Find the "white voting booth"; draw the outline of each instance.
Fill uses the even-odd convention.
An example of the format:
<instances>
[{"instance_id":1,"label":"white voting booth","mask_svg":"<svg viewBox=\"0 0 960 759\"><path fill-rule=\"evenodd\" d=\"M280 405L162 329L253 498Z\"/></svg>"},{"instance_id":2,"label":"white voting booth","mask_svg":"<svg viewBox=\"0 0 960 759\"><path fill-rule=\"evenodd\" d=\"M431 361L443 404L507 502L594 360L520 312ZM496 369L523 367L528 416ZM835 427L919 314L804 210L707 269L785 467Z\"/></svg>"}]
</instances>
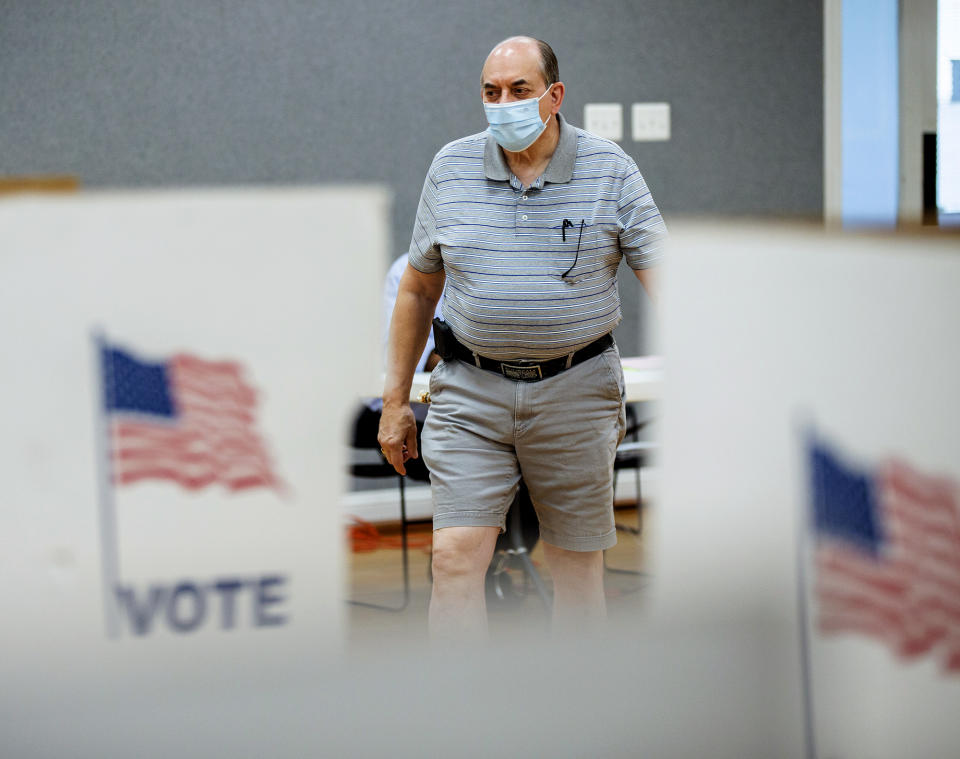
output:
<instances>
[{"instance_id":1,"label":"white voting booth","mask_svg":"<svg viewBox=\"0 0 960 759\"><path fill-rule=\"evenodd\" d=\"M656 507L655 580L651 587L650 619L667 630L701 631L704 648L729 649L739 666L722 679L687 667L684 677L741 708L723 725L713 725L719 746L731 746L748 734L764 740L751 755L838 757L944 757L957 755L960 739L960 672L946 672L942 662L949 641L913 658L902 658L878 636L861 633L821 634L814 542L803 539L810 521L809 440L825 442L850 468L870 472L894 459L953 484L956 512L960 466L960 238L939 235L828 234L819 230L791 230L772 224L750 227L703 224L673 228L670 260L663 277L663 345L667 358L662 415L661 497ZM800 634L806 613L808 640ZM958 633L960 618L946 624Z\"/></svg>"},{"instance_id":2,"label":"white voting booth","mask_svg":"<svg viewBox=\"0 0 960 759\"><path fill-rule=\"evenodd\" d=\"M379 380L379 304L389 200L381 189L359 188L159 192L14 199L0 202L0 346L0 378L4 399L0 446L4 487L0 520L0 596L5 622L0 628L0 710L5 756L98 755L125 722L143 720L150 708L136 706L137 698L194 698L210 704L230 693L253 695L297 680L343 649L342 526L339 502L344 483L346 415L355 407L345 382L373 385ZM84 730L54 727L67 711L82 707L89 710Z\"/></svg>"}]
</instances>

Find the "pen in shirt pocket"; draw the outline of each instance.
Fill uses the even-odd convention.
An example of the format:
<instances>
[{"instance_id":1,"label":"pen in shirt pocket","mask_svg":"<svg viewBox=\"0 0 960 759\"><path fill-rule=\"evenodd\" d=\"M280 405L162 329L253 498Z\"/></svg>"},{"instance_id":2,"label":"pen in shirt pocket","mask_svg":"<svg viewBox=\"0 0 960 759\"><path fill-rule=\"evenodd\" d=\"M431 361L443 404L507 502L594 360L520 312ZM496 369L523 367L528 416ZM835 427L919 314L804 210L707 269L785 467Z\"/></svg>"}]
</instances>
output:
<instances>
[{"instance_id":1,"label":"pen in shirt pocket","mask_svg":"<svg viewBox=\"0 0 960 759\"><path fill-rule=\"evenodd\" d=\"M581 219L579 232L576 251L573 263L560 277L565 280L576 265L578 259L580 246L582 239L582 235L585 224L585 219ZM573 228L575 225L571 220L564 218L561 226L562 238L565 243L566 240L566 228Z\"/></svg>"}]
</instances>

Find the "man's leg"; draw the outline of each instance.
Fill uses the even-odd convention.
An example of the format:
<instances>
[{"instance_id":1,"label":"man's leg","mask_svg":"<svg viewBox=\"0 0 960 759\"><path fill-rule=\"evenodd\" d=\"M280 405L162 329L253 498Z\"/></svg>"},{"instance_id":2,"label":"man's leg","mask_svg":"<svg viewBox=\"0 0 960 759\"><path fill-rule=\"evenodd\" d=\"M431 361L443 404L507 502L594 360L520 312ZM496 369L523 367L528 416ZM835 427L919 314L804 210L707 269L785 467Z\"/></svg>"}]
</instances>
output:
<instances>
[{"instance_id":1,"label":"man's leg","mask_svg":"<svg viewBox=\"0 0 960 759\"><path fill-rule=\"evenodd\" d=\"M581 635L603 630L606 618L606 608L603 584L603 564L602 551L574 551L560 548L544 541L543 547L554 585L553 626L554 634L568 634Z\"/></svg>"},{"instance_id":2,"label":"man's leg","mask_svg":"<svg viewBox=\"0 0 960 759\"><path fill-rule=\"evenodd\" d=\"M433 586L429 610L429 628L431 639L437 641L462 642L485 641L488 636L485 597L485 576L492 559L500 527L478 527L456 526L434 530L432 556Z\"/></svg>"}]
</instances>

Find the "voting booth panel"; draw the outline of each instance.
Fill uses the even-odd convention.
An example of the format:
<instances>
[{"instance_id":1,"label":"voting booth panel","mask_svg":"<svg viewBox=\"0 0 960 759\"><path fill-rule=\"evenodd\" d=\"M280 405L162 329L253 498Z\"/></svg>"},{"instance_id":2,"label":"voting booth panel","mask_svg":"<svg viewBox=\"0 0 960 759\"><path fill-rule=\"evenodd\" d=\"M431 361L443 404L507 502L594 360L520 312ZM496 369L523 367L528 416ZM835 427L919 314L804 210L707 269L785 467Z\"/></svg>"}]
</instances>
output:
<instances>
[{"instance_id":1,"label":"voting booth panel","mask_svg":"<svg viewBox=\"0 0 960 759\"><path fill-rule=\"evenodd\" d=\"M68 701L169 688L172 697L201 688L255 689L267 679L290 680L342 649L343 602L340 497L344 483L345 382L376 383L379 376L379 291L383 270L388 197L376 187L94 194L65 199L21 198L0 203L0 318L4 323L0 380L5 398L0 444L5 490L0 533L0 597L8 624L3 624L0 709L6 716L54 713Z\"/></svg>"},{"instance_id":2,"label":"voting booth panel","mask_svg":"<svg viewBox=\"0 0 960 759\"><path fill-rule=\"evenodd\" d=\"M830 234L817 230L674 224L664 282L663 344L667 358L662 417L662 487L653 540L656 582L651 586L650 616L666 629L702 630L706 636L742 641L744 672L764 698L744 705L741 729L767 731L780 756L801 756L810 744L819 756L852 757L952 756L960 742L960 662L954 659L960 638L960 516L957 485L960 480L960 298L960 262L956 237ZM899 477L914 484L906 489L929 494L910 500L890 487ZM903 534L897 518L922 526Z\"/></svg>"}]
</instances>

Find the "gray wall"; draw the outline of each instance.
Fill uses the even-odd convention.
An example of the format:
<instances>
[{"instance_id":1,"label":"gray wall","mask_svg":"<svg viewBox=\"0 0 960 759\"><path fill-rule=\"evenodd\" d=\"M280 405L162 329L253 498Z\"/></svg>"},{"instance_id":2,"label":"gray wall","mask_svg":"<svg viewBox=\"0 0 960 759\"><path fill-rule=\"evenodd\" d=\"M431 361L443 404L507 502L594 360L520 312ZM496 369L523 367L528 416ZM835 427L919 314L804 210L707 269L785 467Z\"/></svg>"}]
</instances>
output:
<instances>
[{"instance_id":1,"label":"gray wall","mask_svg":"<svg viewBox=\"0 0 960 759\"><path fill-rule=\"evenodd\" d=\"M485 128L479 97L479 71L486 53L499 40L517 32L542 37L555 46L568 95L563 114L580 125L585 102L670 101L674 135L670 143L621 143L637 161L667 219L680 213L820 215L822 203L822 0L594 0L538 0L467 3L275 0L0 0L0 174L71 173L89 187L108 187L377 181L394 189L393 248L398 255L408 244L419 188L432 155L444 142ZM628 353L641 347L640 319L644 304L631 277L623 279L626 321L618 336Z\"/></svg>"}]
</instances>

